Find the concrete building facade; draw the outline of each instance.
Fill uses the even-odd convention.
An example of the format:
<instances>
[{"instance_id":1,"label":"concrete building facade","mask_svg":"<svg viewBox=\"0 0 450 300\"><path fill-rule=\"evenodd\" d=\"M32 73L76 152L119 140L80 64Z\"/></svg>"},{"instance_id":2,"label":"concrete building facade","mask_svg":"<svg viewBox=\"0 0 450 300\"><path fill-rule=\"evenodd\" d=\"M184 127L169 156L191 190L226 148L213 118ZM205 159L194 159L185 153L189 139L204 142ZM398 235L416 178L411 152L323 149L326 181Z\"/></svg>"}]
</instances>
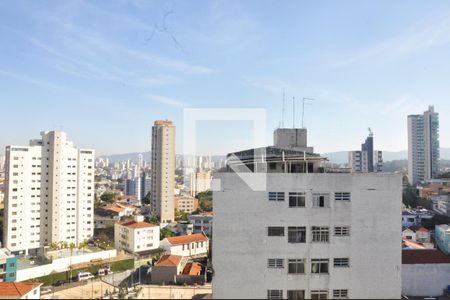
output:
<instances>
[{"instance_id":1,"label":"concrete building facade","mask_svg":"<svg viewBox=\"0 0 450 300\"><path fill-rule=\"evenodd\" d=\"M402 179L400 175L386 174L359 174L321 173L320 163L323 159L311 153L289 151L296 147L277 146L273 147L267 147L265 157L251 157L257 150L250 150L234 153L240 161L228 161L228 166L243 164L251 167L252 173L221 172L217 175L220 182L220 189L214 192L213 265L214 271L213 298L299 299L354 298L401 298L401 249L399 239L401 235L401 225ZM267 187L263 190L253 190L242 178L252 179L264 180ZM294 131L292 135L293 141L297 135Z\"/></svg>"},{"instance_id":2,"label":"concrete building facade","mask_svg":"<svg viewBox=\"0 0 450 300\"><path fill-rule=\"evenodd\" d=\"M92 237L94 226L93 222L94 190L94 163L95 154L93 150L76 148L73 143L68 141L65 133L52 131L41 133L42 138L38 140L32 140L29 146L7 146L6 152L5 218L4 225L4 245L14 253L33 251L48 244L62 241L78 244Z\"/></svg>"},{"instance_id":3,"label":"concrete building facade","mask_svg":"<svg viewBox=\"0 0 450 300\"><path fill-rule=\"evenodd\" d=\"M439 167L440 152L439 143L439 114L434 111L434 106L430 106L428 110L421 115L408 115L408 176L410 184L413 185L436 177Z\"/></svg>"},{"instance_id":4,"label":"concrete building facade","mask_svg":"<svg viewBox=\"0 0 450 300\"><path fill-rule=\"evenodd\" d=\"M151 150L152 160L151 162L152 166L152 186L151 190L152 196L152 210L160 219L161 223L170 223L174 221L174 202L175 172L175 126L172 121L164 120L156 120L152 129L152 152Z\"/></svg>"},{"instance_id":5,"label":"concrete building facade","mask_svg":"<svg viewBox=\"0 0 450 300\"><path fill-rule=\"evenodd\" d=\"M144 216L135 216L135 218L130 220L115 223L114 234L115 248L119 250L124 250L130 253L138 253L158 249L160 244L160 227L146 222L144 222Z\"/></svg>"}]
</instances>

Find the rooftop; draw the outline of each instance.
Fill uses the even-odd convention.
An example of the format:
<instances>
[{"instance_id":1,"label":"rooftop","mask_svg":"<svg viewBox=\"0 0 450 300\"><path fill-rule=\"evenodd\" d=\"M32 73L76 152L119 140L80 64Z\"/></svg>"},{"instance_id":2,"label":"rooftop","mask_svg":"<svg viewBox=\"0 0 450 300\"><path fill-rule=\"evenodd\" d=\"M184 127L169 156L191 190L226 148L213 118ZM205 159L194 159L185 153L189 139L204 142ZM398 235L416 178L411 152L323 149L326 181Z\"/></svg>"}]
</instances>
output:
<instances>
[{"instance_id":1,"label":"rooftop","mask_svg":"<svg viewBox=\"0 0 450 300\"><path fill-rule=\"evenodd\" d=\"M161 257L155 265L155 266L162 267L167 267L178 266L182 260L183 258L182 256L172 255L165 255Z\"/></svg>"},{"instance_id":2,"label":"rooftop","mask_svg":"<svg viewBox=\"0 0 450 300\"><path fill-rule=\"evenodd\" d=\"M200 275L202 268L200 264L195 262L191 263L188 263L183 270L182 274L185 275L196 276Z\"/></svg>"},{"instance_id":3,"label":"rooftop","mask_svg":"<svg viewBox=\"0 0 450 300\"><path fill-rule=\"evenodd\" d=\"M204 234L200 233L198 234L187 235L181 236L171 237L167 238L167 241L172 245L180 245L196 242L208 241L208 239Z\"/></svg>"},{"instance_id":4,"label":"rooftop","mask_svg":"<svg viewBox=\"0 0 450 300\"><path fill-rule=\"evenodd\" d=\"M146 222L137 222L133 220L128 220L126 221L118 222L118 224L129 228L137 229L144 228L148 228L155 227L156 225Z\"/></svg>"},{"instance_id":5,"label":"rooftop","mask_svg":"<svg viewBox=\"0 0 450 300\"><path fill-rule=\"evenodd\" d=\"M402 264L442 264L440 263L450 264L450 257L445 255L441 251L437 250L402 250Z\"/></svg>"},{"instance_id":6,"label":"rooftop","mask_svg":"<svg viewBox=\"0 0 450 300\"><path fill-rule=\"evenodd\" d=\"M21 282L0 282L0 297L11 297L20 298L41 285L43 285L41 283Z\"/></svg>"}]
</instances>

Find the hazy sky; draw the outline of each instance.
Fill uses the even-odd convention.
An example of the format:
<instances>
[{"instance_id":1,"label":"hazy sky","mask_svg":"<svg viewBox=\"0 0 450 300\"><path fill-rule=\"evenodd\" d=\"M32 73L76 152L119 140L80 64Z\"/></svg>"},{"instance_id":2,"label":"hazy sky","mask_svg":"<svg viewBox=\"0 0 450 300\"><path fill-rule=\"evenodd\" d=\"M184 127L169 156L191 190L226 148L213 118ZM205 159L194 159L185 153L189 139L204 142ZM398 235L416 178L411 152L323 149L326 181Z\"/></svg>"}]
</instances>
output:
<instances>
[{"instance_id":1,"label":"hazy sky","mask_svg":"<svg viewBox=\"0 0 450 300\"><path fill-rule=\"evenodd\" d=\"M441 118L441 147L450 147L450 104L450 1L145 1L0 1L0 101L1 107L0 154L8 144L27 144L29 139L39 137L40 130L64 130L78 146L95 148L99 155L149 150L151 126L155 119L173 119L178 127L178 136L182 137L183 109L219 107L236 108L263 108L267 110L267 144L271 143L272 130L280 125L283 89L287 91L285 125L292 126L292 98L310 97L316 99L306 109L305 123L309 131L309 142L319 152L358 149L371 126L376 138L376 148L383 150L402 150L407 148L406 115L412 113L420 113L433 103ZM220 154L249 147L253 126L251 122L204 121L198 123L198 146L201 152ZM296 118L300 120L301 110L297 109Z\"/></svg>"}]
</instances>

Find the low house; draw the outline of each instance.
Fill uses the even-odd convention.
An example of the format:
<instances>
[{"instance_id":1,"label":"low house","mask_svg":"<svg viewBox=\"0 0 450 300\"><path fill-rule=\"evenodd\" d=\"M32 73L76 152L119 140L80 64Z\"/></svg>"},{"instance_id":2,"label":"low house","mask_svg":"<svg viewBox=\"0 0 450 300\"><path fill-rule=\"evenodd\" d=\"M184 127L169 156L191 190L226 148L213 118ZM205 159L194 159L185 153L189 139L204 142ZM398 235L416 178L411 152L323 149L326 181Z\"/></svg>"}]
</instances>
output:
<instances>
[{"instance_id":1,"label":"low house","mask_svg":"<svg viewBox=\"0 0 450 300\"><path fill-rule=\"evenodd\" d=\"M173 284L176 280L176 276L182 273L183 269L183 259L186 259L181 256L175 255L163 255L155 264L152 268L151 275L151 284Z\"/></svg>"},{"instance_id":2,"label":"low house","mask_svg":"<svg viewBox=\"0 0 450 300\"><path fill-rule=\"evenodd\" d=\"M159 260L152 268L151 275L151 284L204 284L206 280L206 276L202 275L202 268L201 264L194 262L188 262L188 258L176 255L163 255Z\"/></svg>"},{"instance_id":3,"label":"low house","mask_svg":"<svg viewBox=\"0 0 450 300\"><path fill-rule=\"evenodd\" d=\"M189 222L193 224L193 232L196 233L205 233L210 239L212 234L213 220L213 214L211 213L204 213L202 214L198 214L189 216L188 218Z\"/></svg>"},{"instance_id":4,"label":"low house","mask_svg":"<svg viewBox=\"0 0 450 300\"><path fill-rule=\"evenodd\" d=\"M40 299L40 291L41 283L23 282L0 282L0 299Z\"/></svg>"},{"instance_id":5,"label":"low house","mask_svg":"<svg viewBox=\"0 0 450 300\"><path fill-rule=\"evenodd\" d=\"M416 234L412 229L408 228L407 228L402 231L402 238L408 240L416 241Z\"/></svg>"},{"instance_id":6,"label":"low house","mask_svg":"<svg viewBox=\"0 0 450 300\"><path fill-rule=\"evenodd\" d=\"M450 283L450 257L437 250L402 250L402 268L401 272L402 276L402 295L413 297L438 296L443 295L443 290L447 288Z\"/></svg>"},{"instance_id":7,"label":"low house","mask_svg":"<svg viewBox=\"0 0 450 300\"><path fill-rule=\"evenodd\" d=\"M188 257L207 257L209 250L209 239L205 234L201 233L202 234L196 234L180 236L166 238L160 243L161 248L165 250L166 254L183 256Z\"/></svg>"},{"instance_id":8,"label":"low house","mask_svg":"<svg viewBox=\"0 0 450 300\"><path fill-rule=\"evenodd\" d=\"M435 228L435 237L438 248L447 255L450 255L450 225L443 224L441 225L436 225Z\"/></svg>"},{"instance_id":9,"label":"low house","mask_svg":"<svg viewBox=\"0 0 450 300\"><path fill-rule=\"evenodd\" d=\"M431 241L431 235L429 230L423 227L419 226L412 226L409 228L405 228L402 232L402 238L408 240L409 240L420 243L430 243Z\"/></svg>"},{"instance_id":10,"label":"low house","mask_svg":"<svg viewBox=\"0 0 450 300\"><path fill-rule=\"evenodd\" d=\"M113 217L119 217L117 218L123 217L130 216L134 214L136 212L137 208L134 206L125 202L114 202L114 203L107 205L101 209L106 213Z\"/></svg>"},{"instance_id":11,"label":"low house","mask_svg":"<svg viewBox=\"0 0 450 300\"><path fill-rule=\"evenodd\" d=\"M160 245L160 227L144 221L144 216L135 216L134 219L115 223L114 233L115 239L115 248L119 250L124 250L128 252L137 254L158 249Z\"/></svg>"}]
</instances>

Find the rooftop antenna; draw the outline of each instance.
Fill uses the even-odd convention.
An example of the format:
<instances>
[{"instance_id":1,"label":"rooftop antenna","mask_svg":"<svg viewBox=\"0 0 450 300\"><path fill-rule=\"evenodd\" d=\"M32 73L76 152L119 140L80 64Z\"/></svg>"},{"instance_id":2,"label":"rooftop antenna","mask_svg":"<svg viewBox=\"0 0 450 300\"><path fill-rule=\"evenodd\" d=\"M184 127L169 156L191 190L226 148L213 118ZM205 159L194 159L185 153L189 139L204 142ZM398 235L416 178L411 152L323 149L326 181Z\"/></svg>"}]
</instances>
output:
<instances>
[{"instance_id":1,"label":"rooftop antenna","mask_svg":"<svg viewBox=\"0 0 450 300\"><path fill-rule=\"evenodd\" d=\"M305 103L308 104L310 104L306 102L308 101L312 101L316 99L304 97L302 99L302 128L304 128L304 121L305 107Z\"/></svg>"},{"instance_id":2,"label":"rooftop antenna","mask_svg":"<svg viewBox=\"0 0 450 300\"><path fill-rule=\"evenodd\" d=\"M284 128L284 124L285 108L285 90L283 87L283 97L282 112L282 122L281 127Z\"/></svg>"},{"instance_id":3,"label":"rooftop antenna","mask_svg":"<svg viewBox=\"0 0 450 300\"><path fill-rule=\"evenodd\" d=\"M373 137L373 133L370 127L368 129L369 133L369 137Z\"/></svg>"},{"instance_id":4,"label":"rooftop antenna","mask_svg":"<svg viewBox=\"0 0 450 300\"><path fill-rule=\"evenodd\" d=\"M293 128L295 128L295 97L293 97Z\"/></svg>"}]
</instances>

